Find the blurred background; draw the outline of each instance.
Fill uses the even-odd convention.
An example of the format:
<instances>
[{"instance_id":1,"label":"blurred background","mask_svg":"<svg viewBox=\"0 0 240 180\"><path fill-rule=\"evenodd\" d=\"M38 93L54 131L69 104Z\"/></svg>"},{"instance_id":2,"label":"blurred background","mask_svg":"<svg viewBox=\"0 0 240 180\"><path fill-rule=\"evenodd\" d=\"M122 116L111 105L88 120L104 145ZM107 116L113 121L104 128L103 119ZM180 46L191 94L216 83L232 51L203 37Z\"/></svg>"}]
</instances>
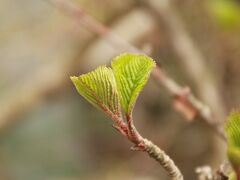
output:
<instances>
[{"instance_id":1,"label":"blurred background","mask_svg":"<svg viewBox=\"0 0 240 180\"><path fill-rule=\"evenodd\" d=\"M183 86L189 86L194 94L205 103L211 107L219 121L223 122L230 110L239 107L240 101L239 93L240 89L240 1L236 0L141 0L71 0L0 0L0 176L0 180L134 180L143 180L168 179L164 170L153 160L144 153L130 151L131 144L111 127L112 123L109 118L86 102L76 91L69 78L72 75L79 75L94 69L101 64L109 64L112 58L122 52L127 52L126 47L114 46L104 30L100 31L107 36L101 36L94 26L89 26L89 22L96 22L84 14L89 15L116 33L118 41L126 41L151 55L170 77ZM167 90L157 84L151 77L148 83L139 97L134 112L135 123L141 134L157 144L170 155L182 172L187 180L196 179L195 168L206 164L211 165L215 171L225 159L225 144L200 117L190 122L186 120L182 114L174 110L172 105L173 99ZM73 13L76 8L84 10L83 14Z\"/></svg>"}]
</instances>

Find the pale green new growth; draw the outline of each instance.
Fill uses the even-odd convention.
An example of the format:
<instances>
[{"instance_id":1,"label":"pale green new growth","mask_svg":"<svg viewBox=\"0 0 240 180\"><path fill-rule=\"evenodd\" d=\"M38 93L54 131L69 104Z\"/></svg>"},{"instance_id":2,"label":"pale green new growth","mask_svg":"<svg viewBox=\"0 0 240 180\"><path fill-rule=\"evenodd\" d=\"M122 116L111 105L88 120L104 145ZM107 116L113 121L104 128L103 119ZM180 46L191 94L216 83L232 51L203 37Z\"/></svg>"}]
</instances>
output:
<instances>
[{"instance_id":1,"label":"pale green new growth","mask_svg":"<svg viewBox=\"0 0 240 180\"><path fill-rule=\"evenodd\" d=\"M139 94L148 80L151 70L155 66L155 62L150 58L144 55L126 54L122 54L114 59L112 63L112 68L100 67L89 73L76 77L71 77L71 79L80 94L93 105L101 109L109 115L116 124L112 125L123 135L126 136L129 140L135 144L134 148L145 151L153 158L161 164L167 171L172 178L177 180L182 180L183 176L172 160L159 148L150 141L142 137L135 128L131 115L133 107ZM121 115L120 103L126 114L126 123Z\"/></svg>"},{"instance_id":2,"label":"pale green new growth","mask_svg":"<svg viewBox=\"0 0 240 180\"><path fill-rule=\"evenodd\" d=\"M228 156L230 161L233 165L234 166L240 167L240 111L234 111L236 112L232 112L228 119L227 124L226 122L225 129L227 134L228 142Z\"/></svg>"},{"instance_id":3,"label":"pale green new growth","mask_svg":"<svg viewBox=\"0 0 240 180\"><path fill-rule=\"evenodd\" d=\"M110 112L115 115L121 115L120 105L120 101L124 111L129 114L131 113L134 105L139 94L143 88L147 81L150 73L152 69L155 65L155 63L152 59L148 57L143 55L127 54L122 54L114 59L112 63L112 67L113 69L102 66L91 72L77 77L71 77L72 81L81 95L92 104L106 112Z\"/></svg>"},{"instance_id":4,"label":"pale green new growth","mask_svg":"<svg viewBox=\"0 0 240 180\"><path fill-rule=\"evenodd\" d=\"M116 83L112 69L102 66L89 73L82 75L78 77L71 77L71 79L80 94L88 101L96 107L101 109L106 112L110 112L115 115L120 115L120 103L117 91Z\"/></svg>"},{"instance_id":5,"label":"pale green new growth","mask_svg":"<svg viewBox=\"0 0 240 180\"><path fill-rule=\"evenodd\" d=\"M126 113L130 114L132 111L134 105L139 94L148 80L150 72L155 65L155 62L150 58L144 55L127 54L123 54L119 56L118 56L113 60L112 65L112 66L116 80L121 103L122 107Z\"/></svg>"}]
</instances>

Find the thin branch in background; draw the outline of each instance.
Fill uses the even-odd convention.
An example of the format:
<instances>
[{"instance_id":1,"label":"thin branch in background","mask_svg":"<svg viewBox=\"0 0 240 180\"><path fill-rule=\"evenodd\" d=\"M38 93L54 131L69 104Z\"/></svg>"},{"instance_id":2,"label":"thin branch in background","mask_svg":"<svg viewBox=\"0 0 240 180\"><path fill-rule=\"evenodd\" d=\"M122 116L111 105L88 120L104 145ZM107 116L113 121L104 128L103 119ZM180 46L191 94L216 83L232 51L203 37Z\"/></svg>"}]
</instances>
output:
<instances>
[{"instance_id":1,"label":"thin branch in background","mask_svg":"<svg viewBox=\"0 0 240 180\"><path fill-rule=\"evenodd\" d=\"M183 21L177 11L172 5L171 0L160 0L162 1L154 0L150 0L146 1L145 0L141 1L154 15L163 21L173 47L178 56L180 57L179 60L192 80L196 85L199 94L204 101L211 107L211 112L206 108L201 108L206 110L201 112L201 113L208 123L217 125L218 124L222 125L225 114L224 106L221 97L220 93L212 74L208 67L208 65L204 56L200 50L196 46L186 29ZM210 94L211 98L208 98ZM210 115L212 111L213 113Z\"/></svg>"},{"instance_id":2,"label":"thin branch in background","mask_svg":"<svg viewBox=\"0 0 240 180\"><path fill-rule=\"evenodd\" d=\"M176 107L181 109L181 111L188 120L192 120L194 118L198 115L199 116L216 132L219 137L225 141L226 141L226 138L223 129L214 121L214 117L209 107L200 101L190 92L189 88L186 88L182 87L178 84L165 73L161 70L162 69L158 67L156 68L155 68L152 74L156 81L156 82L165 87L172 96L175 97L175 103L174 101L175 106L179 106L178 107Z\"/></svg>"},{"instance_id":3,"label":"thin branch in background","mask_svg":"<svg viewBox=\"0 0 240 180\"><path fill-rule=\"evenodd\" d=\"M49 2L59 9L61 10L69 16L73 18L79 22L79 24L84 26L89 30L94 33L98 34L102 36L105 36L106 39L117 48L121 47L122 49L124 46L124 49L129 51L136 52L140 53L141 51L126 41L124 40L116 34L112 32L109 28L101 23L91 16L86 13L81 7L74 3L69 1L61 0L49 0Z\"/></svg>"},{"instance_id":4,"label":"thin branch in background","mask_svg":"<svg viewBox=\"0 0 240 180\"><path fill-rule=\"evenodd\" d=\"M220 126L216 122L215 117L209 107L196 98L189 90L187 94L185 93L186 88L182 87L171 78L159 67L159 66L152 71L152 75L159 84L167 89L169 93L175 97L175 106L177 102L177 107L186 118L191 119L195 118L196 116L200 116L209 126L213 128L216 133L225 141L225 135ZM74 3L69 1L61 0L49 0L53 5L62 11L69 16L77 21L91 31L101 36L105 37L107 41L117 48L121 47L121 48L132 52L146 54L135 47L116 34L112 31L106 26L101 23L85 12L81 7Z\"/></svg>"}]
</instances>

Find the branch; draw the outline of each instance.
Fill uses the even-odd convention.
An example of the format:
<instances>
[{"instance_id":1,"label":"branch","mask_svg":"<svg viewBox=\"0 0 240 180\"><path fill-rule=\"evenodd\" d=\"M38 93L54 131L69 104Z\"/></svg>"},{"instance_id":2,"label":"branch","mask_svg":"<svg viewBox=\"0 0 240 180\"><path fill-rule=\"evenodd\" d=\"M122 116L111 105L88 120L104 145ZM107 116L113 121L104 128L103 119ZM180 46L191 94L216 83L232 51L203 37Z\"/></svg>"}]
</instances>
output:
<instances>
[{"instance_id":1,"label":"branch","mask_svg":"<svg viewBox=\"0 0 240 180\"><path fill-rule=\"evenodd\" d=\"M178 108L181 112L186 118L191 119L195 118L197 115L201 117L220 137L225 140L225 135L221 128L216 122L215 117L209 107L196 98L190 91L187 95L183 93L185 90L185 88L181 86L172 79L165 73L162 70L159 66L153 70L152 75L157 82L168 90L169 93L175 97L175 100L178 104ZM91 16L86 13L83 9L72 2L64 0L49 0L52 4L61 10L69 16L77 21L91 31L97 34L106 38L106 40L116 48L120 48L137 53L146 54L129 43L113 32L106 26L102 24Z\"/></svg>"},{"instance_id":2,"label":"branch","mask_svg":"<svg viewBox=\"0 0 240 180\"><path fill-rule=\"evenodd\" d=\"M49 2L60 10L65 13L72 18L79 22L79 24L85 26L86 28L92 32L105 37L109 43L114 45L117 48L121 47L122 48L129 51L136 52L140 53L141 51L120 37L109 29L109 28L98 21L93 17L89 15L79 6L70 1L62 0L50 0L47 2Z\"/></svg>"},{"instance_id":3,"label":"branch","mask_svg":"<svg viewBox=\"0 0 240 180\"><path fill-rule=\"evenodd\" d=\"M193 95L187 87L187 89L183 87L182 87L178 84L165 73L163 72L161 68L157 67L153 70L152 74L158 84L164 86L173 97L175 97L176 103L178 103L181 108L183 108L181 111L185 116L187 118L190 120L196 117L197 115L201 117L214 131L219 137L225 141L226 141L226 138L224 132L219 124L217 124L214 120L214 116L208 106L204 104Z\"/></svg>"},{"instance_id":4,"label":"branch","mask_svg":"<svg viewBox=\"0 0 240 180\"><path fill-rule=\"evenodd\" d=\"M145 150L149 155L149 156L153 158L161 164L168 173L170 177L172 177L173 180L183 180L183 177L181 173L170 157L162 150L157 146L150 141L144 138L143 143L145 146Z\"/></svg>"},{"instance_id":5,"label":"branch","mask_svg":"<svg viewBox=\"0 0 240 180\"><path fill-rule=\"evenodd\" d=\"M208 124L212 126L216 126L217 133L221 135L221 137L225 139L225 135L221 126L224 121L225 113L224 106L218 88L215 84L213 77L213 75L210 70L208 72L208 64L207 64L203 54L201 52L195 45L192 39L189 34L185 28L184 23L180 16L171 4L171 0L164 0L160 1L156 0L142 0L141 2L148 7L155 16L162 19L169 35L170 40L176 52L180 58L182 64L192 80L196 85L199 93L202 99L210 105L211 109L200 101L189 92L187 96L181 95L181 91L184 90L183 88L179 89L178 85L173 81L166 76L168 87L170 86L177 91L173 92L173 94L176 98L176 95L180 101L184 101L188 105L181 107L177 109L181 111L186 111L185 115L191 119L194 117L194 112L202 117ZM192 110L190 109L194 108L189 117L188 115L188 110ZM211 98L208 98L210 94Z\"/></svg>"},{"instance_id":6,"label":"branch","mask_svg":"<svg viewBox=\"0 0 240 180\"><path fill-rule=\"evenodd\" d=\"M134 150L146 152L147 152L149 156L156 160L166 171L171 178L173 180L183 180L183 176L178 168L170 157L162 150L157 146L147 139L143 138L137 130L134 125L133 121L132 116L127 115L126 117L127 119L127 123L128 127L124 126L124 130L119 126L115 126L116 129L135 145L135 146L130 149ZM119 118L118 122L123 122L123 120ZM128 133L124 133L122 132L127 132Z\"/></svg>"},{"instance_id":7,"label":"branch","mask_svg":"<svg viewBox=\"0 0 240 180\"><path fill-rule=\"evenodd\" d=\"M198 180L226 180L231 179L230 176L231 172L233 172L233 170L229 162L225 161L220 166L217 171L214 172L210 166L205 166L197 167L195 170L198 176Z\"/></svg>"},{"instance_id":8,"label":"branch","mask_svg":"<svg viewBox=\"0 0 240 180\"><path fill-rule=\"evenodd\" d=\"M137 130L135 126L134 125L132 115L126 115L127 123L127 127L121 116L113 116L111 113L107 112L107 113L116 124L117 125L113 125L114 128L135 145L135 146L130 149L134 150L143 151L148 153L150 157L151 157L157 161L167 172L170 177L174 180L183 180L183 176L178 168L170 157L162 150L157 146L147 139L143 138Z\"/></svg>"}]
</instances>

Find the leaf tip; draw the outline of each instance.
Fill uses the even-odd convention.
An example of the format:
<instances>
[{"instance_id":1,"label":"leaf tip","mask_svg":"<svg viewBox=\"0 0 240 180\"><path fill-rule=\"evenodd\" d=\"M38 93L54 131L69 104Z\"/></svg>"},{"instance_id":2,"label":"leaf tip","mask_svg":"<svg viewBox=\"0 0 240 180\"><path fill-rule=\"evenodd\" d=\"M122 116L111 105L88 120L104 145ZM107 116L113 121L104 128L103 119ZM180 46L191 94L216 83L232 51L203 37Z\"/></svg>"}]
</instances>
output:
<instances>
[{"instance_id":1,"label":"leaf tip","mask_svg":"<svg viewBox=\"0 0 240 180\"><path fill-rule=\"evenodd\" d=\"M121 53L121 54L117 56L112 60L111 65L111 66L115 66L118 62L119 61L124 61L126 62L132 60L139 59L143 59L148 61L150 66L154 67L156 66L156 62L150 57L144 54L128 53Z\"/></svg>"},{"instance_id":2,"label":"leaf tip","mask_svg":"<svg viewBox=\"0 0 240 180\"><path fill-rule=\"evenodd\" d=\"M113 59L111 65L113 69L117 84L121 102L123 108L126 113L130 114L132 111L136 101L139 94L142 90L146 83L149 77L151 71L156 65L155 61L151 58L147 56L142 54L124 53L123 53Z\"/></svg>"},{"instance_id":3,"label":"leaf tip","mask_svg":"<svg viewBox=\"0 0 240 180\"><path fill-rule=\"evenodd\" d=\"M78 82L79 78L75 76L70 76L70 79L75 86L77 82Z\"/></svg>"},{"instance_id":4,"label":"leaf tip","mask_svg":"<svg viewBox=\"0 0 240 180\"><path fill-rule=\"evenodd\" d=\"M74 81L79 78L75 76L70 76L70 78L73 82Z\"/></svg>"}]
</instances>

